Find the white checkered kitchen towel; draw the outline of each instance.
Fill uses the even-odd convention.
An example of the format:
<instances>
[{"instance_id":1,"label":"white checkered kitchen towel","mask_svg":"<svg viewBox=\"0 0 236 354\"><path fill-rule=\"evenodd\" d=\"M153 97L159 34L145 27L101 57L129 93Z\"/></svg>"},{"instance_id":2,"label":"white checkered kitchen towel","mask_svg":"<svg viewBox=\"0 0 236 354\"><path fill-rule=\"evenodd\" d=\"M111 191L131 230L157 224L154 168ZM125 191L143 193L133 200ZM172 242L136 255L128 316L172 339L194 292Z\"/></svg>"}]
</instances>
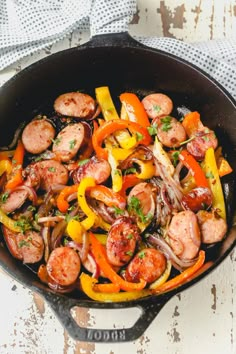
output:
<instances>
[{"instance_id":1,"label":"white checkered kitchen towel","mask_svg":"<svg viewBox=\"0 0 236 354\"><path fill-rule=\"evenodd\" d=\"M90 27L91 35L107 33L116 33L128 30L128 25L136 12L136 0L0 0L0 70L19 60L24 57L61 40L77 29L84 31L88 31ZM144 38L138 37L137 40L149 46L160 49L178 56L194 64L202 69L213 77L220 83L236 98L236 39L212 41L190 45L171 38Z\"/></svg>"}]
</instances>

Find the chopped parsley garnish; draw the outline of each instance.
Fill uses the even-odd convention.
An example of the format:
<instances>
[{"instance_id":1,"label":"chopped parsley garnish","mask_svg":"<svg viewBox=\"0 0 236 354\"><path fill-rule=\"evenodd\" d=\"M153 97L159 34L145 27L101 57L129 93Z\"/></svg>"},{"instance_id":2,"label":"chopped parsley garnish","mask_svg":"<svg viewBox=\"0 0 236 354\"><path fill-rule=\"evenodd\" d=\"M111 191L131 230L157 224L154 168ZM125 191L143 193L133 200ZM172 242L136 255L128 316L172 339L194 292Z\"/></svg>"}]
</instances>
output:
<instances>
[{"instance_id":1,"label":"chopped parsley garnish","mask_svg":"<svg viewBox=\"0 0 236 354\"><path fill-rule=\"evenodd\" d=\"M128 205L128 211L135 212L137 216L138 216L142 223L147 223L152 217L152 215L150 214L144 215L141 206L140 201L137 197L133 196L132 196Z\"/></svg>"},{"instance_id":2,"label":"chopped parsley garnish","mask_svg":"<svg viewBox=\"0 0 236 354\"><path fill-rule=\"evenodd\" d=\"M171 122L172 118L169 116L167 116L161 119L162 127L162 131L165 131L166 132L170 130L172 126L171 127Z\"/></svg>"},{"instance_id":3,"label":"chopped parsley garnish","mask_svg":"<svg viewBox=\"0 0 236 354\"><path fill-rule=\"evenodd\" d=\"M19 241L18 246L20 248L22 248L24 246L29 247L30 245L31 244L27 241L31 241L33 239L31 238L27 238L27 240L23 240L25 239Z\"/></svg>"},{"instance_id":4,"label":"chopped parsley garnish","mask_svg":"<svg viewBox=\"0 0 236 354\"><path fill-rule=\"evenodd\" d=\"M161 107L160 106L155 104L154 106L153 104L153 110L157 113L159 113L161 111Z\"/></svg>"},{"instance_id":5,"label":"chopped parsley garnish","mask_svg":"<svg viewBox=\"0 0 236 354\"><path fill-rule=\"evenodd\" d=\"M143 139L143 135L141 133L137 132L136 133L136 137L137 141L141 141Z\"/></svg>"},{"instance_id":6,"label":"chopped parsley garnish","mask_svg":"<svg viewBox=\"0 0 236 354\"><path fill-rule=\"evenodd\" d=\"M174 151L172 154L173 164L176 168L179 158L180 151Z\"/></svg>"},{"instance_id":7,"label":"chopped parsley garnish","mask_svg":"<svg viewBox=\"0 0 236 354\"><path fill-rule=\"evenodd\" d=\"M133 234L128 234L127 237L127 239L130 239L128 240L133 239Z\"/></svg>"},{"instance_id":8,"label":"chopped parsley garnish","mask_svg":"<svg viewBox=\"0 0 236 354\"><path fill-rule=\"evenodd\" d=\"M130 256L134 255L133 254L133 252L132 251L128 251L124 253L127 255Z\"/></svg>"},{"instance_id":9,"label":"chopped parsley garnish","mask_svg":"<svg viewBox=\"0 0 236 354\"><path fill-rule=\"evenodd\" d=\"M136 168L132 167L125 170L125 175L129 174L133 174L137 172Z\"/></svg>"},{"instance_id":10,"label":"chopped parsley garnish","mask_svg":"<svg viewBox=\"0 0 236 354\"><path fill-rule=\"evenodd\" d=\"M49 167L48 170L50 172L55 172L56 170L56 168L54 167Z\"/></svg>"},{"instance_id":11,"label":"chopped parsley garnish","mask_svg":"<svg viewBox=\"0 0 236 354\"><path fill-rule=\"evenodd\" d=\"M80 166L82 166L85 165L88 161L89 163L89 159L85 159L78 162L79 167Z\"/></svg>"},{"instance_id":12,"label":"chopped parsley garnish","mask_svg":"<svg viewBox=\"0 0 236 354\"><path fill-rule=\"evenodd\" d=\"M205 135L201 138L207 142L210 140L209 137L210 136Z\"/></svg>"},{"instance_id":13,"label":"chopped parsley garnish","mask_svg":"<svg viewBox=\"0 0 236 354\"><path fill-rule=\"evenodd\" d=\"M9 192L6 192L2 194L0 200L1 198L1 202L4 203L6 202L9 196Z\"/></svg>"},{"instance_id":14,"label":"chopped parsley garnish","mask_svg":"<svg viewBox=\"0 0 236 354\"><path fill-rule=\"evenodd\" d=\"M72 149L74 148L76 143L76 139L73 139L73 140L69 142L69 148Z\"/></svg>"},{"instance_id":15,"label":"chopped parsley garnish","mask_svg":"<svg viewBox=\"0 0 236 354\"><path fill-rule=\"evenodd\" d=\"M148 127L147 128L148 131L151 136L157 135L157 125L155 124L153 125L151 125Z\"/></svg>"},{"instance_id":16,"label":"chopped parsley garnish","mask_svg":"<svg viewBox=\"0 0 236 354\"><path fill-rule=\"evenodd\" d=\"M36 210L36 207L32 206L34 205L30 205L27 207L27 211L32 211L32 212Z\"/></svg>"},{"instance_id":17,"label":"chopped parsley garnish","mask_svg":"<svg viewBox=\"0 0 236 354\"><path fill-rule=\"evenodd\" d=\"M214 176L212 172L208 172L207 174L206 172L206 178L212 178L213 180Z\"/></svg>"},{"instance_id":18,"label":"chopped parsley garnish","mask_svg":"<svg viewBox=\"0 0 236 354\"><path fill-rule=\"evenodd\" d=\"M117 217L119 215L123 215L124 214L124 210L121 209L115 206L113 206L114 210L114 213Z\"/></svg>"},{"instance_id":19,"label":"chopped parsley garnish","mask_svg":"<svg viewBox=\"0 0 236 354\"><path fill-rule=\"evenodd\" d=\"M59 145L62 139L63 138L57 138L55 139L51 138L51 140L55 145Z\"/></svg>"},{"instance_id":20,"label":"chopped parsley garnish","mask_svg":"<svg viewBox=\"0 0 236 354\"><path fill-rule=\"evenodd\" d=\"M15 226L20 228L22 233L24 234L27 230L31 230L32 229L32 225L29 219L25 218L26 217L21 217L21 218L17 220L14 224Z\"/></svg>"},{"instance_id":21,"label":"chopped parsley garnish","mask_svg":"<svg viewBox=\"0 0 236 354\"><path fill-rule=\"evenodd\" d=\"M138 256L141 260L142 259L145 257L145 251L141 251L142 252L139 252Z\"/></svg>"},{"instance_id":22,"label":"chopped parsley garnish","mask_svg":"<svg viewBox=\"0 0 236 354\"><path fill-rule=\"evenodd\" d=\"M117 170L114 170L114 175L118 175L121 176L122 174L120 170L119 169L115 169Z\"/></svg>"}]
</instances>

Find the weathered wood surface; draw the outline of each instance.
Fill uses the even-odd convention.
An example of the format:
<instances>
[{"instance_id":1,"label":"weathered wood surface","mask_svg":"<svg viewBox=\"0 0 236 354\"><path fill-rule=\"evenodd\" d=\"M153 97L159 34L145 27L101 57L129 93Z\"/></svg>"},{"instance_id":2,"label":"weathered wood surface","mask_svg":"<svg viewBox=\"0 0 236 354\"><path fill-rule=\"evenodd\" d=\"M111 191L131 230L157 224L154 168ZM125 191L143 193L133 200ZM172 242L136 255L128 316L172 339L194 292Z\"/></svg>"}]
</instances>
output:
<instances>
[{"instance_id":1,"label":"weathered wood surface","mask_svg":"<svg viewBox=\"0 0 236 354\"><path fill-rule=\"evenodd\" d=\"M190 354L206 353L211 354L236 354L236 348L236 294L236 249L221 266L200 283L170 300L165 306L141 338L133 342L122 344L96 344L76 342L70 338L59 323L57 319L43 299L16 282L0 271L1 304L0 329L0 353L7 354L37 353L42 354L117 354L122 353L137 354ZM138 0L138 10L130 26L131 34L146 36L168 36L190 42L236 36L236 1L224 0ZM93 327L105 326L111 328L121 328L124 324L131 327L139 314L133 310L104 312L83 310L75 313L81 324ZM82 34L77 30L70 37L59 43L23 60L0 73L0 84L31 63L56 51L80 44L89 39L89 34Z\"/></svg>"}]
</instances>

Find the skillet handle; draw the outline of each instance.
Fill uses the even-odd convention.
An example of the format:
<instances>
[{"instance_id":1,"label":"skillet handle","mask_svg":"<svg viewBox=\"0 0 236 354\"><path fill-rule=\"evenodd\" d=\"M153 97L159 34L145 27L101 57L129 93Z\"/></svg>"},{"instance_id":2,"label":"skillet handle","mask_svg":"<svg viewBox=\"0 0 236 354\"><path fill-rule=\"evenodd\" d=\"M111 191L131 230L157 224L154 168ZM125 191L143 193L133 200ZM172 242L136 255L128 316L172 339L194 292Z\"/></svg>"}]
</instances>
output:
<instances>
[{"instance_id":1,"label":"skillet handle","mask_svg":"<svg viewBox=\"0 0 236 354\"><path fill-rule=\"evenodd\" d=\"M72 307L94 308L98 308L102 311L107 308L114 309L124 308L124 304L120 303L113 304L111 303L95 303L81 300L78 304L78 300L56 295L57 294L44 293L44 296L49 305L55 313L63 326L74 340L77 340L87 342L101 342L99 343L108 342L126 342L138 339L145 331L163 307L173 295L165 294L160 297L157 302L157 298L151 298L147 301L141 301L135 305L132 303L126 303L125 308L138 307L141 311L141 315L132 327L119 329L98 329L81 327L76 322L72 316L71 311Z\"/></svg>"}]
</instances>

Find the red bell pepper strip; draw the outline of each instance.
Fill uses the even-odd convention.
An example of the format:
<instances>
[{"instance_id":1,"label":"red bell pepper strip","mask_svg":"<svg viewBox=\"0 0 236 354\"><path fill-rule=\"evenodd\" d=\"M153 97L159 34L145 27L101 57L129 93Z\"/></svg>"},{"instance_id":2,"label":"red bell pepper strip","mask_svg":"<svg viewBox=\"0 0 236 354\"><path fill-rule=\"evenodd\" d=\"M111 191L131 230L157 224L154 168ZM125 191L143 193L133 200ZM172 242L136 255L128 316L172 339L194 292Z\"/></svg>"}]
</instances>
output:
<instances>
[{"instance_id":1,"label":"red bell pepper strip","mask_svg":"<svg viewBox=\"0 0 236 354\"><path fill-rule=\"evenodd\" d=\"M88 192L90 196L91 197L100 201L101 201L108 206L116 206L117 208L124 209L126 204L126 200L120 194L115 192L111 189L103 185L96 185L95 187L91 187Z\"/></svg>"},{"instance_id":2,"label":"red bell pepper strip","mask_svg":"<svg viewBox=\"0 0 236 354\"><path fill-rule=\"evenodd\" d=\"M145 281L141 279L139 283L134 283L126 281L122 278L116 273L108 262L103 252L104 252L101 244L94 235L90 232L91 250L97 263L104 274L112 283L120 285L120 289L128 291L133 290L142 290L146 285L146 281Z\"/></svg>"},{"instance_id":3,"label":"red bell pepper strip","mask_svg":"<svg viewBox=\"0 0 236 354\"><path fill-rule=\"evenodd\" d=\"M66 199L71 194L77 192L78 188L78 184L70 186L66 186L65 188L63 188L59 195L57 199L57 206L61 213L66 213L69 207L69 204Z\"/></svg>"},{"instance_id":4,"label":"red bell pepper strip","mask_svg":"<svg viewBox=\"0 0 236 354\"><path fill-rule=\"evenodd\" d=\"M122 104L124 106L130 121L135 122L146 128L146 127L150 126L150 122L149 121L148 116L144 108L144 107L137 96L133 93L127 93L127 92L120 95L120 100Z\"/></svg>"},{"instance_id":5,"label":"red bell pepper strip","mask_svg":"<svg viewBox=\"0 0 236 354\"><path fill-rule=\"evenodd\" d=\"M127 189L132 187L139 183L141 180L134 174L130 174L123 176L123 179L122 188L120 192L119 192L121 196L126 197L126 191Z\"/></svg>"},{"instance_id":6,"label":"red bell pepper strip","mask_svg":"<svg viewBox=\"0 0 236 354\"><path fill-rule=\"evenodd\" d=\"M161 285L153 290L153 294L167 291L177 287L181 285L185 282L191 279L196 272L198 272L203 265L205 260L205 251L201 250L200 250L198 259L194 265L190 267L185 270L180 274Z\"/></svg>"},{"instance_id":7,"label":"red bell pepper strip","mask_svg":"<svg viewBox=\"0 0 236 354\"><path fill-rule=\"evenodd\" d=\"M12 168L12 173L9 180L8 181L5 186L6 191L7 190L11 190L15 188L23 183L22 172L22 168L24 157L24 155L25 151L24 146L21 140L18 140L18 144L15 151L14 156L13 154L12 164L13 170Z\"/></svg>"},{"instance_id":8,"label":"red bell pepper strip","mask_svg":"<svg viewBox=\"0 0 236 354\"><path fill-rule=\"evenodd\" d=\"M197 131L202 129L204 127L200 119L200 114L196 111L192 112L191 112L186 115L185 116L182 122L182 124L185 130L188 137L192 137Z\"/></svg>"},{"instance_id":9,"label":"red bell pepper strip","mask_svg":"<svg viewBox=\"0 0 236 354\"><path fill-rule=\"evenodd\" d=\"M182 150L179 155L179 160L182 162L184 166L188 168L192 176L194 177L196 185L199 187L205 187L209 188L209 185L205 175L203 171L198 163L192 155L186 150Z\"/></svg>"},{"instance_id":10,"label":"red bell pepper strip","mask_svg":"<svg viewBox=\"0 0 236 354\"><path fill-rule=\"evenodd\" d=\"M120 130L127 129L131 130L132 133L136 134L137 138L137 145L139 144L148 145L150 144L152 140L150 134L149 136L148 130L137 123L124 120L120 120L116 119L118 120L111 120L106 122L95 131L92 137L92 141L94 149L98 157L106 159L108 158L108 154L106 150L102 148L101 144L102 145L104 141L107 137L115 132Z\"/></svg>"}]
</instances>

